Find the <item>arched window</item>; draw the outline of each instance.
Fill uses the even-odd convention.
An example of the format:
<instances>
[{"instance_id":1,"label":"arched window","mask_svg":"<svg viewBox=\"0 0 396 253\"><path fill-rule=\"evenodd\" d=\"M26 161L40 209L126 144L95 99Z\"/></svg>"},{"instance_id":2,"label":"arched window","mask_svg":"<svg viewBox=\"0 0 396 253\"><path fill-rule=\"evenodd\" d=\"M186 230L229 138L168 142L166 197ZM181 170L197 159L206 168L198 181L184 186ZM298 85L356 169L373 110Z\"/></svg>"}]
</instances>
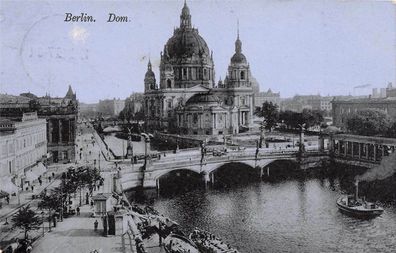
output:
<instances>
[{"instance_id":1,"label":"arched window","mask_svg":"<svg viewBox=\"0 0 396 253\"><path fill-rule=\"evenodd\" d=\"M240 79L243 80L245 79L245 72L243 71L241 71L240 75Z\"/></svg>"},{"instance_id":2,"label":"arched window","mask_svg":"<svg viewBox=\"0 0 396 253\"><path fill-rule=\"evenodd\" d=\"M171 84L172 84L171 80L169 79L167 79L167 88L172 88Z\"/></svg>"}]
</instances>

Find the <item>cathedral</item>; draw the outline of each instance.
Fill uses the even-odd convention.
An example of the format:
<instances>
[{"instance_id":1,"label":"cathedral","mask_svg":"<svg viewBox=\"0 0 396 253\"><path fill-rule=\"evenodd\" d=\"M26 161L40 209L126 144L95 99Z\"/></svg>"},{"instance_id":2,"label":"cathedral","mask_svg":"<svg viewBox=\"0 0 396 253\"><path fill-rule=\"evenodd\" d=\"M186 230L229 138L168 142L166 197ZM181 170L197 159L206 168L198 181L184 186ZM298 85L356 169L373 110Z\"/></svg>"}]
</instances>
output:
<instances>
[{"instance_id":1,"label":"cathedral","mask_svg":"<svg viewBox=\"0 0 396 253\"><path fill-rule=\"evenodd\" d=\"M150 129L185 135L211 135L234 134L247 130L251 126L254 108L254 92L256 83L250 72L250 67L245 56L242 52L242 43L239 37L239 29L235 45L235 52L230 61L227 74L224 81L219 80L216 85L213 55L204 39L199 34L197 29L192 27L190 11L185 2L180 17L180 27L175 29L173 35L167 42L161 55L160 66L159 86L150 61L144 80L144 109L146 126Z\"/></svg>"}]
</instances>

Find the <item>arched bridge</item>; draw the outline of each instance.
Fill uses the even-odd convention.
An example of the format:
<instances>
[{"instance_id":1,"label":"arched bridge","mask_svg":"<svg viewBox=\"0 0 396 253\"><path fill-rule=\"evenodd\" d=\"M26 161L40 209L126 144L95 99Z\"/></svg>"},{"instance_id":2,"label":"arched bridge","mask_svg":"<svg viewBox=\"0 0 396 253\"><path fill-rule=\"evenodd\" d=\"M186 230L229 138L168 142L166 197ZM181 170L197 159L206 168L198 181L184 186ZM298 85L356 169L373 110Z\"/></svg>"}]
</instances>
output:
<instances>
[{"instance_id":1,"label":"arched bridge","mask_svg":"<svg viewBox=\"0 0 396 253\"><path fill-rule=\"evenodd\" d=\"M207 155L202 159L200 151L194 151L180 152L176 154L168 155L157 160L152 160L147 163L146 168L140 164L131 165L126 168L124 167L120 172L120 180L123 191L143 185L144 188L159 188L159 180L161 176L176 170L186 170L201 174L205 182L209 182L212 180L213 172L224 165L230 163L241 163L253 168L259 168L261 176L264 173L263 168L276 161L289 161L299 165L301 169L306 169L312 167L320 167L324 162L328 161L329 157L327 153L314 150L308 150L302 157L297 149L279 150L261 149L256 156L256 148L252 148L240 151L233 151L216 156L212 155Z\"/></svg>"}]
</instances>

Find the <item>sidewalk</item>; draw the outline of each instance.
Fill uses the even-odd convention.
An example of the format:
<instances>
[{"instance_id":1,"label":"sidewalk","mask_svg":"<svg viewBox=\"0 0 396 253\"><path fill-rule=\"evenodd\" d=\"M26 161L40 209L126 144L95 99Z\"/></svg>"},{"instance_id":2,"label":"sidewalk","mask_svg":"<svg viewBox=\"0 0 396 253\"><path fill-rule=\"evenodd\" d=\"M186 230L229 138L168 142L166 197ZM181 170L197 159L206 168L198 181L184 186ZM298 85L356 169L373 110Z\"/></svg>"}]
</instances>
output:
<instances>
[{"instance_id":1,"label":"sidewalk","mask_svg":"<svg viewBox=\"0 0 396 253\"><path fill-rule=\"evenodd\" d=\"M56 179L54 181L53 177L50 182L49 182L47 177L43 177L43 182L41 187L37 181L34 184L34 189L32 192L30 187L28 191L25 190L20 192L19 197L19 204L18 201L18 195L14 196L10 196L10 204L4 203L0 211L0 228L3 222L5 222L5 218L9 216L22 206L26 205L32 201L32 195L38 195L46 188L49 190L58 186L60 181L57 179L61 174L64 171L69 167L74 165L72 164L53 164L49 166L48 165L47 174L51 176L54 171Z\"/></svg>"},{"instance_id":2,"label":"sidewalk","mask_svg":"<svg viewBox=\"0 0 396 253\"><path fill-rule=\"evenodd\" d=\"M47 234L42 238L33 244L33 253L39 253L43 252L48 253L60 253L81 252L88 253L96 249L99 253L122 252L122 242L120 236L110 236L106 237L102 236L103 230L102 220L99 218L95 218L89 217L92 211L90 205L85 205L81 207L81 216L75 216L64 219L64 221L59 223L57 227L52 229L54 230ZM96 219L99 222L98 231L94 232L94 223Z\"/></svg>"}]
</instances>

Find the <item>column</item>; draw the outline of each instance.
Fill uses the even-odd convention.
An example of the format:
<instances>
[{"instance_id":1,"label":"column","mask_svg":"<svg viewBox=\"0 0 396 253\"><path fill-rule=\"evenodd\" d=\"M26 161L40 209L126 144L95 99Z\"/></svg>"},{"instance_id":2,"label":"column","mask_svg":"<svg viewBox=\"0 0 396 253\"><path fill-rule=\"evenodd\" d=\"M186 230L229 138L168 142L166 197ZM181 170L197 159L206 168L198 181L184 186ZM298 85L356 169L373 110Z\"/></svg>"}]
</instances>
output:
<instances>
[{"instance_id":1,"label":"column","mask_svg":"<svg viewBox=\"0 0 396 253\"><path fill-rule=\"evenodd\" d=\"M52 135L53 127L51 119L49 119L48 122L48 127L47 131L48 139L48 143L52 143Z\"/></svg>"},{"instance_id":2,"label":"column","mask_svg":"<svg viewBox=\"0 0 396 253\"><path fill-rule=\"evenodd\" d=\"M377 155L377 145L375 144L373 145L374 149L374 153L373 151L374 155L373 160L376 161Z\"/></svg>"},{"instance_id":3,"label":"column","mask_svg":"<svg viewBox=\"0 0 396 253\"><path fill-rule=\"evenodd\" d=\"M344 144L344 155L346 158L347 154L348 146L348 141L345 141Z\"/></svg>"},{"instance_id":4,"label":"column","mask_svg":"<svg viewBox=\"0 0 396 253\"><path fill-rule=\"evenodd\" d=\"M358 145L358 158L361 159L361 153L362 149L361 151L362 147L362 143L358 143L359 147Z\"/></svg>"},{"instance_id":5,"label":"column","mask_svg":"<svg viewBox=\"0 0 396 253\"><path fill-rule=\"evenodd\" d=\"M354 148L355 144L354 146L355 143L353 142L349 143L351 144L351 153L352 159L354 156Z\"/></svg>"},{"instance_id":6,"label":"column","mask_svg":"<svg viewBox=\"0 0 396 253\"><path fill-rule=\"evenodd\" d=\"M338 147L337 150L337 155L340 155L341 154L340 150L341 146L340 141L338 141L337 146Z\"/></svg>"},{"instance_id":7,"label":"column","mask_svg":"<svg viewBox=\"0 0 396 253\"><path fill-rule=\"evenodd\" d=\"M369 157L369 145L371 144L364 144L366 148L366 158L368 161Z\"/></svg>"},{"instance_id":8,"label":"column","mask_svg":"<svg viewBox=\"0 0 396 253\"><path fill-rule=\"evenodd\" d=\"M69 118L68 123L69 123L68 132L69 130L68 134L69 138L68 142L73 142L72 139L73 141L72 134L71 121Z\"/></svg>"},{"instance_id":9,"label":"column","mask_svg":"<svg viewBox=\"0 0 396 253\"><path fill-rule=\"evenodd\" d=\"M58 120L59 124L58 130L59 132L59 142L57 143L62 143L63 136L62 135L62 127L63 129L62 124L62 120L60 119Z\"/></svg>"},{"instance_id":10,"label":"column","mask_svg":"<svg viewBox=\"0 0 396 253\"><path fill-rule=\"evenodd\" d=\"M324 151L324 137L323 136L319 136L319 151L322 152Z\"/></svg>"}]
</instances>

